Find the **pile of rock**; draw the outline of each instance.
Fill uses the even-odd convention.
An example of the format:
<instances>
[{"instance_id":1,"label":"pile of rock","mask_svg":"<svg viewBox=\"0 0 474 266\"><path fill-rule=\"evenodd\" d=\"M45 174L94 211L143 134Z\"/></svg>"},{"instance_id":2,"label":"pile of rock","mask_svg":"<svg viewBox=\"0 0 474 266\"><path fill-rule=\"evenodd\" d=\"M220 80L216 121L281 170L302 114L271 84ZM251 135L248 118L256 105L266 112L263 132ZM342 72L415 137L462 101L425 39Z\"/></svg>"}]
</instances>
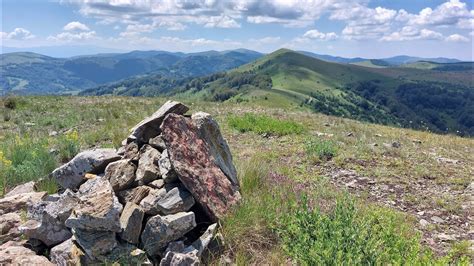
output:
<instances>
[{"instance_id":1,"label":"pile of rock","mask_svg":"<svg viewBox=\"0 0 474 266\"><path fill-rule=\"evenodd\" d=\"M52 174L62 188L62 193L48 195L44 192L37 192L33 182L19 186L0 200L0 241L5 243L0 248L0 265L14 263L29 264L33 263L67 265L80 263L89 264L119 261L128 264L190 265L199 263L202 256L216 240L217 223L240 199L238 179L229 148L221 134L217 123L209 114L198 112L189 117L184 115L189 109L183 104L169 101L151 116L142 121L131 130L131 135L123 142L123 146L117 151L113 149L97 149L81 152L66 164L55 170ZM28 238L27 242L19 240L23 233ZM21 213L26 208L26 222ZM36 254L49 254L49 260L45 257Z\"/></svg>"}]
</instances>

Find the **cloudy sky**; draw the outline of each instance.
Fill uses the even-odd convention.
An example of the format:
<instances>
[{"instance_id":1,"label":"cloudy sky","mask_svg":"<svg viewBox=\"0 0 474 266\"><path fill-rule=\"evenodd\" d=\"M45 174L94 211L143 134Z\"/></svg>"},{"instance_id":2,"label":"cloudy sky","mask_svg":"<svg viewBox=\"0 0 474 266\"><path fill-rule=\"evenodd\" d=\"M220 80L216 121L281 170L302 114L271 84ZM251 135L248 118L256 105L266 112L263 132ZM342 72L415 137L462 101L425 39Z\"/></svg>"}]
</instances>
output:
<instances>
[{"instance_id":1,"label":"cloudy sky","mask_svg":"<svg viewBox=\"0 0 474 266\"><path fill-rule=\"evenodd\" d=\"M31 47L49 46L74 47L79 45L108 48L112 50L143 50L196 51L244 48L265 52L270 52L282 47L299 50L350 57L358 56L376 58L403 54L430 57L452 57L473 61L474 13L472 1L454 0L298 0L100 0L2 0L0 9L1 19L0 35L2 47L20 47L26 50Z\"/></svg>"}]
</instances>

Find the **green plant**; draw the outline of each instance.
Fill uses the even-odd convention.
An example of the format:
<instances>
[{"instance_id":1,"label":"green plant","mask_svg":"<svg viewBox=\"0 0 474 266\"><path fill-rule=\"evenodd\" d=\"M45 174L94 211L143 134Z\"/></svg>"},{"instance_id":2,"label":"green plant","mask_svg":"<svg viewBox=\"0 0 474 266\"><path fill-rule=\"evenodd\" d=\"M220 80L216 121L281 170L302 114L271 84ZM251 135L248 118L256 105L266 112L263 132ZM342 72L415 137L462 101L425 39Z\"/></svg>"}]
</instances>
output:
<instances>
[{"instance_id":1,"label":"green plant","mask_svg":"<svg viewBox=\"0 0 474 266\"><path fill-rule=\"evenodd\" d=\"M80 150L80 146L78 132L74 130L67 133L59 139L59 158L61 162L66 162L73 158L79 151Z\"/></svg>"},{"instance_id":2,"label":"green plant","mask_svg":"<svg viewBox=\"0 0 474 266\"><path fill-rule=\"evenodd\" d=\"M3 177L2 191L4 191L8 188L27 181L36 180L39 178L47 176L57 165L55 157L49 153L47 140L35 141L26 136L22 138L17 136L12 142L8 143L8 149L2 151L3 165L8 165L8 167L2 167Z\"/></svg>"},{"instance_id":3,"label":"green plant","mask_svg":"<svg viewBox=\"0 0 474 266\"><path fill-rule=\"evenodd\" d=\"M422 250L418 237L404 221L402 216L392 211L375 207L362 208L357 206L353 199L348 196L343 196L338 199L334 208L327 214L323 213L318 209L313 209L309 206L307 198L303 197L300 205L296 205L279 220L277 230L283 244L284 250L301 265L339 265L343 264L356 265L411 264L430 261L431 254Z\"/></svg>"},{"instance_id":4,"label":"green plant","mask_svg":"<svg viewBox=\"0 0 474 266\"><path fill-rule=\"evenodd\" d=\"M231 116L228 118L228 122L231 127L243 133L246 132L254 132L258 134L268 134L281 136L291 134L299 134L304 131L304 127L300 124L292 121L277 119L264 115L259 115L251 113L247 113L242 116Z\"/></svg>"},{"instance_id":5,"label":"green plant","mask_svg":"<svg viewBox=\"0 0 474 266\"><path fill-rule=\"evenodd\" d=\"M329 160L333 158L337 153L337 149L336 145L333 141L314 138L307 140L305 144L305 150L307 155L311 157L316 157L320 160Z\"/></svg>"},{"instance_id":6,"label":"green plant","mask_svg":"<svg viewBox=\"0 0 474 266\"><path fill-rule=\"evenodd\" d=\"M4 99L4 103L3 103L5 108L12 110L16 109L17 105L17 98L9 96Z\"/></svg>"}]
</instances>

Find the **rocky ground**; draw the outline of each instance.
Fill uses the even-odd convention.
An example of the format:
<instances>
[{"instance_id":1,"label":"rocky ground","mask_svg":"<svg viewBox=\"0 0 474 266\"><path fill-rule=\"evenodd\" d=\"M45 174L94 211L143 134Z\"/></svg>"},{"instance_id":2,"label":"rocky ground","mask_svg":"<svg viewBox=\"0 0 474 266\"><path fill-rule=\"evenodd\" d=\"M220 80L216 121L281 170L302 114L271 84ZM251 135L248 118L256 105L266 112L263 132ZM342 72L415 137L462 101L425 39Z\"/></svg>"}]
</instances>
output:
<instances>
[{"instance_id":1,"label":"rocky ground","mask_svg":"<svg viewBox=\"0 0 474 266\"><path fill-rule=\"evenodd\" d=\"M72 160L53 171L50 176L59 186L59 192L51 195L39 189L34 180L15 187L0 199L0 236L3 243L0 247L0 264L74 265L79 263L85 265L118 262L125 264L198 265L204 252L209 252L210 247L218 245L217 224L241 199L237 174L228 145L222 136L217 122L207 113L199 112L190 117L182 116L190 109L181 103L169 101L153 114L135 126L118 151L110 148L93 149L80 152Z\"/></svg>"}]
</instances>

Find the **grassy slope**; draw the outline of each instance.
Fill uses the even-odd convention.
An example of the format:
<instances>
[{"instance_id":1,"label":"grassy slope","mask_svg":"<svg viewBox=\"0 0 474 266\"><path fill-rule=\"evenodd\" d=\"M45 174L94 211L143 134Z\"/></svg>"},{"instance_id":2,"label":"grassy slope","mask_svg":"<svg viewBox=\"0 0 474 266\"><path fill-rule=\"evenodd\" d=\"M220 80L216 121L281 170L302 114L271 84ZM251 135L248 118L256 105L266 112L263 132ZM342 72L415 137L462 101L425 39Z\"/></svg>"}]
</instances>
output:
<instances>
[{"instance_id":1,"label":"grassy slope","mask_svg":"<svg viewBox=\"0 0 474 266\"><path fill-rule=\"evenodd\" d=\"M343 202L345 190L356 199L357 217L353 222L361 230L375 229L361 222L372 217L394 217L386 224L382 220L377 222L389 228L393 223L413 228L405 232L399 245L413 238L416 243L415 231L420 230L423 242L431 247L436 254L451 254L449 259L456 259L459 255L468 253L469 214L472 207L469 203L466 188L472 180L474 156L474 140L447 135L443 136L358 122L351 120L311 113L297 106L278 108L251 103L214 103L195 101L187 101L192 111L207 111L216 117L231 148L243 183L244 205L224 222L222 232L232 248L225 251L238 263L273 261L280 262L290 256L295 260L306 251L288 248L285 241L292 241L291 229L274 221L286 221L285 214L294 215L288 207L288 188L302 188L324 213L331 213L336 200ZM2 154L2 177L7 187L45 175L62 161L67 160L77 151L93 147L118 147L127 134L129 129L144 117L154 112L166 99L159 98L91 97L28 97L19 99L15 110L2 109L3 119L0 135L0 150ZM303 126L305 130L300 134L264 137L252 132L242 133L232 128L229 122L229 117L239 117L248 112L266 115L273 118L292 121ZM313 150L309 143L329 142L336 151L333 158L327 161L314 156L307 150ZM438 236L442 233L456 235L455 240L445 241ZM275 198L276 192L267 187L282 188L285 196ZM391 233L380 241L390 241L400 237ZM54 192L54 185L45 181L42 187ZM443 223L432 222L434 215L443 218ZM401 144L401 148L391 148L390 144L396 141ZM422 218L430 224L423 228L419 223ZM289 220L290 223L303 221L309 217L303 215L301 220ZM58 136L48 136L51 131L58 131ZM56 149L58 153L49 153L50 149ZM316 214L311 214L312 219L319 219ZM446 159L457 160L454 164ZM367 178L372 182L367 186ZM340 241L348 241L345 236ZM353 136L347 136L350 131Z\"/></svg>"}]
</instances>

